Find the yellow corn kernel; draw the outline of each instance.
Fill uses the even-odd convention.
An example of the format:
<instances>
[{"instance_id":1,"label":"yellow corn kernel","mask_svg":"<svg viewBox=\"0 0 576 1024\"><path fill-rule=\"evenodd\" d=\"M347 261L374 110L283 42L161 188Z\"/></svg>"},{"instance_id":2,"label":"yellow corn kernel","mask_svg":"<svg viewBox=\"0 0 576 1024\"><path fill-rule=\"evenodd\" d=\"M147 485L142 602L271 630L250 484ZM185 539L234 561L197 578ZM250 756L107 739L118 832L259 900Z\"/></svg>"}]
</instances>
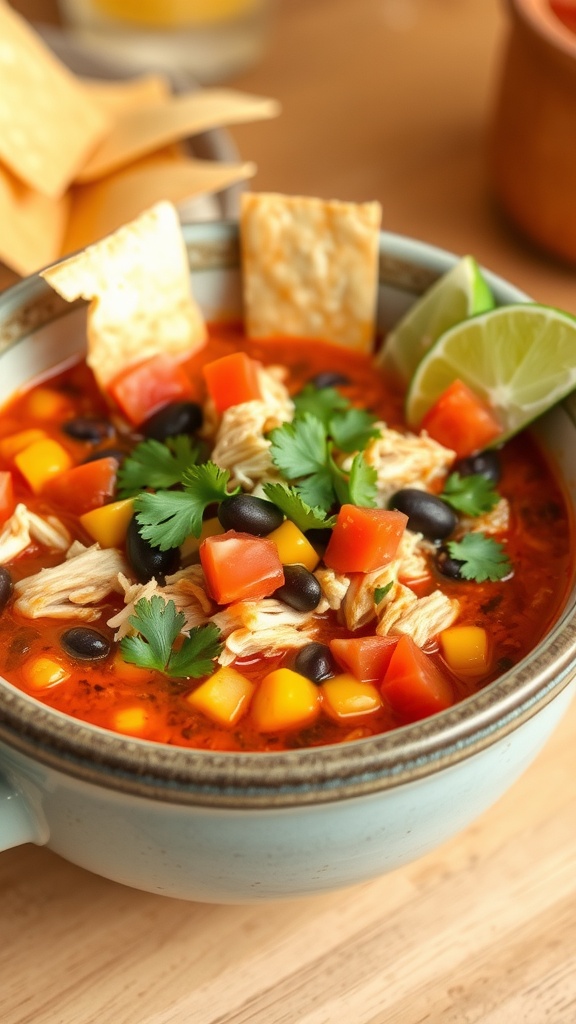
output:
<instances>
[{"instance_id":1,"label":"yellow corn kernel","mask_svg":"<svg viewBox=\"0 0 576 1024\"><path fill-rule=\"evenodd\" d=\"M32 444L47 437L45 431L39 428L31 428L6 436L0 440L0 456L4 459L8 460L13 459L15 455Z\"/></svg>"},{"instance_id":2,"label":"yellow corn kernel","mask_svg":"<svg viewBox=\"0 0 576 1024\"><path fill-rule=\"evenodd\" d=\"M217 517L213 517L203 521L200 537L197 538L192 535L188 536L180 547L180 552L182 560L189 559L198 552L200 544L206 537L218 535L224 533L225 531Z\"/></svg>"},{"instance_id":3,"label":"yellow corn kernel","mask_svg":"<svg viewBox=\"0 0 576 1024\"><path fill-rule=\"evenodd\" d=\"M113 723L112 728L116 731L125 734L139 736L146 735L149 725L149 716L145 708L140 705L117 710L113 715Z\"/></svg>"},{"instance_id":4,"label":"yellow corn kernel","mask_svg":"<svg viewBox=\"0 0 576 1024\"><path fill-rule=\"evenodd\" d=\"M34 418L48 420L54 420L58 417L63 415L71 409L71 404L69 398L63 393L48 387L37 387L30 392L25 401L24 407L26 414Z\"/></svg>"},{"instance_id":5,"label":"yellow corn kernel","mask_svg":"<svg viewBox=\"0 0 576 1024\"><path fill-rule=\"evenodd\" d=\"M195 709L201 712L218 724L224 726L234 726L247 710L255 688L255 684L231 666L223 666L207 679L195 690L188 695L186 699Z\"/></svg>"},{"instance_id":6,"label":"yellow corn kernel","mask_svg":"<svg viewBox=\"0 0 576 1024\"><path fill-rule=\"evenodd\" d=\"M471 625L458 625L447 628L440 633L439 638L443 655L449 668L458 675L481 675L486 673L490 666L490 661L488 637L485 628Z\"/></svg>"},{"instance_id":7,"label":"yellow corn kernel","mask_svg":"<svg viewBox=\"0 0 576 1024\"><path fill-rule=\"evenodd\" d=\"M70 468L73 464L72 458L66 450L56 441L46 437L36 441L17 453L14 459L16 465L34 492L38 495L49 480Z\"/></svg>"},{"instance_id":8,"label":"yellow corn kernel","mask_svg":"<svg viewBox=\"0 0 576 1024\"><path fill-rule=\"evenodd\" d=\"M251 713L255 726L263 732L273 732L305 726L312 723L320 712L320 691L307 677L286 668L281 668L273 671L264 677L257 688L252 701Z\"/></svg>"},{"instance_id":9,"label":"yellow corn kernel","mask_svg":"<svg viewBox=\"0 0 576 1024\"><path fill-rule=\"evenodd\" d=\"M64 666L54 659L47 656L40 656L32 659L24 664L22 670L25 685L30 689L36 691L45 690L69 678L70 673Z\"/></svg>"},{"instance_id":10,"label":"yellow corn kernel","mask_svg":"<svg viewBox=\"0 0 576 1024\"><path fill-rule=\"evenodd\" d=\"M101 547L118 547L122 545L125 539L128 526L133 514L134 498L129 498L107 504L92 510L80 516L79 520L90 535Z\"/></svg>"},{"instance_id":11,"label":"yellow corn kernel","mask_svg":"<svg viewBox=\"0 0 576 1024\"><path fill-rule=\"evenodd\" d=\"M348 673L343 673L325 681L321 687L323 707L330 716L339 719L371 714L380 709L382 705L382 699L378 690L373 684L359 681L352 675Z\"/></svg>"},{"instance_id":12,"label":"yellow corn kernel","mask_svg":"<svg viewBox=\"0 0 576 1024\"><path fill-rule=\"evenodd\" d=\"M314 571L321 558L303 533L291 520L285 520L283 524L268 535L268 539L273 540L277 547L280 559L283 565L296 564L302 564L310 571Z\"/></svg>"},{"instance_id":13,"label":"yellow corn kernel","mask_svg":"<svg viewBox=\"0 0 576 1024\"><path fill-rule=\"evenodd\" d=\"M111 667L116 674L125 682L145 683L151 680L154 675L154 670L135 665L124 660L119 651L117 651L114 656Z\"/></svg>"}]
</instances>

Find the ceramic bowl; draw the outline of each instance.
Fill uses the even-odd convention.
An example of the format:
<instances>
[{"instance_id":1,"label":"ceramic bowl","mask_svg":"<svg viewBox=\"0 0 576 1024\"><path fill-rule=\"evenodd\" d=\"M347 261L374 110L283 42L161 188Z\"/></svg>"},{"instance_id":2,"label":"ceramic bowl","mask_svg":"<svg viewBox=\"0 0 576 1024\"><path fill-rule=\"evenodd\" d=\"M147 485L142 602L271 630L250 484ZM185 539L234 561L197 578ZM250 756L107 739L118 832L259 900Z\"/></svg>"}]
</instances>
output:
<instances>
[{"instance_id":1,"label":"ceramic bowl","mask_svg":"<svg viewBox=\"0 0 576 1024\"><path fill-rule=\"evenodd\" d=\"M536 756L565 711L573 693L576 668L576 612L573 592L552 631L522 663L474 696L443 713L385 735L344 744L284 753L240 753L196 751L127 738L70 718L36 702L5 681L0 681L0 848L27 842L42 844L76 864L114 880L149 891L192 900L223 902L254 901L315 893L361 882L416 859L464 828L508 789ZM35 276L0 297L0 401L28 378L83 347L85 311L83 306L68 307ZM185 228L195 291L209 318L240 311L237 227L227 223L204 223ZM454 263L455 257L421 243L384 233L380 241L379 317L382 328L389 327L419 294ZM543 445L558 464L572 502L576 501L576 427L567 404L547 415L537 427ZM500 304L526 298L506 282L487 274Z\"/></svg>"}]
</instances>

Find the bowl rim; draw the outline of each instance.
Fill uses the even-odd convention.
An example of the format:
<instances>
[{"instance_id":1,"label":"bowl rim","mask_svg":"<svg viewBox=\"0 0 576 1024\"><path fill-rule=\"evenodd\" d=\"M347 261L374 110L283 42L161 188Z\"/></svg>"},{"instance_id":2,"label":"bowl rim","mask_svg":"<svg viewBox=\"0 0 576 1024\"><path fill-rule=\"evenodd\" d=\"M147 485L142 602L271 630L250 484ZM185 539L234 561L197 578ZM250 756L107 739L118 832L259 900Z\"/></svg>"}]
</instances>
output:
<instances>
[{"instance_id":1,"label":"bowl rim","mask_svg":"<svg viewBox=\"0 0 576 1024\"><path fill-rule=\"evenodd\" d=\"M565 608L548 634L522 662L471 697L428 719L375 736L346 743L279 752L220 752L173 746L122 736L45 706L0 677L0 746L79 780L133 795L176 804L245 808L283 807L323 803L365 795L419 780L448 768L498 742L534 716L568 686L576 672L576 608ZM425 288L459 257L438 247L389 232L380 232L380 278L410 290ZM238 257L238 223L223 221L183 226L193 269L201 251L208 266L233 266ZM54 293L36 274L0 295L0 320L45 299L48 322L72 308L61 300L54 303ZM497 275L484 271L499 301L526 301L529 297Z\"/></svg>"}]
</instances>

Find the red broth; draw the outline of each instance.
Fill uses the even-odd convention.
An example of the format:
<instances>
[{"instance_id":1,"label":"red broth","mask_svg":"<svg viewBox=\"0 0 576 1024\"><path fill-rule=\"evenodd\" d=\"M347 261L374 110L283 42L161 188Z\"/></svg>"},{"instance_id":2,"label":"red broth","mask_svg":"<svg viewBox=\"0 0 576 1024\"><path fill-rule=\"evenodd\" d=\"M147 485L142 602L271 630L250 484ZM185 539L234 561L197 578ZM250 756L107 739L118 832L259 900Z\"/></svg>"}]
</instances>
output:
<instances>
[{"instance_id":1,"label":"red broth","mask_svg":"<svg viewBox=\"0 0 576 1024\"><path fill-rule=\"evenodd\" d=\"M312 725L292 730L262 733L255 727L249 712L233 727L221 727L193 709L185 697L200 683L189 679L174 679L124 663L117 652L102 661L80 662L65 654L59 641L63 631L79 622L48 618L27 619L16 613L10 601L0 616L0 671L8 680L46 705L99 726L179 746L242 751L278 750L345 741L387 731L404 723L386 702L379 711L338 722L322 712ZM514 571L510 578L495 582L480 583L449 579L434 571L420 595L439 587L449 596L457 598L461 606L460 622L486 627L493 647L492 670L482 678L458 678L448 672L456 701L467 697L522 659L549 630L565 600L571 576L572 523L561 487L528 433L509 442L501 451L502 477L498 490L511 504L511 523L506 546ZM240 347L265 364L283 364L289 368L289 389L296 393L311 376L326 368L346 374L352 383L342 390L353 402L369 408L392 427L402 426L401 397L389 387L370 359L329 345L296 341L248 342L237 326L212 327L209 345L185 366L191 380L196 382L198 400L204 398L200 365ZM0 440L20 430L41 427L67 449L76 464L94 451L94 445L73 440L61 431L61 423L77 415L108 415L109 411L83 361L50 376L19 395L4 409L0 425ZM16 496L34 512L56 516L86 545L92 543L75 516L61 504L50 503L42 493L34 497L23 479L14 473ZM26 667L43 655L52 657L65 668L66 678L40 691L29 685ZM14 581L60 561L63 556L47 554L33 544L7 567ZM235 667L255 682L277 666L291 666L294 654L286 652L265 658L240 659ZM47 422L30 414L30 400L41 383L63 396L62 408ZM323 642L350 635L333 611L317 617L311 638ZM91 624L112 641L114 632L105 622L123 606L119 596L105 603L100 620ZM129 450L139 438L124 427L100 444L100 448L116 445ZM426 652L446 674L437 642L426 646ZM0 469L14 469L11 459L0 461ZM119 725L118 712L125 712L123 725Z\"/></svg>"}]
</instances>

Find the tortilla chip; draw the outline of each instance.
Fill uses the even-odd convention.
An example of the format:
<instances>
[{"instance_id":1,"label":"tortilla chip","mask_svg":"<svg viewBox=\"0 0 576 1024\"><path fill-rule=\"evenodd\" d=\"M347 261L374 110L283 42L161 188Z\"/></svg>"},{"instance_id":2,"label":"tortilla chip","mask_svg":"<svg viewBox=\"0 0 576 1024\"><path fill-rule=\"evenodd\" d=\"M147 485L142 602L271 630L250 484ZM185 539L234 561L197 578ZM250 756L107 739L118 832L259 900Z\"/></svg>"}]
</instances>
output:
<instances>
[{"instance_id":1,"label":"tortilla chip","mask_svg":"<svg viewBox=\"0 0 576 1024\"><path fill-rule=\"evenodd\" d=\"M161 202L118 231L80 253L44 271L41 276L69 302L80 297L91 300L88 312L88 361L101 388L128 367L160 353L179 358L188 356L206 341L206 330L202 315L191 293L188 258L176 210L170 202Z\"/></svg>"},{"instance_id":2,"label":"tortilla chip","mask_svg":"<svg viewBox=\"0 0 576 1024\"><path fill-rule=\"evenodd\" d=\"M246 330L250 337L289 336L329 340L358 351L369 352L373 349L377 298L378 239L381 216L381 204L374 202L361 204L273 194L244 193L241 198L241 239Z\"/></svg>"},{"instance_id":3,"label":"tortilla chip","mask_svg":"<svg viewBox=\"0 0 576 1024\"><path fill-rule=\"evenodd\" d=\"M177 204L194 196L217 192L255 174L255 165L249 163L229 165L183 157L176 158L172 155L160 156L155 154L93 183L74 187L71 191L71 207L67 230L59 255L65 255L87 246L116 230L159 201L164 200Z\"/></svg>"},{"instance_id":4,"label":"tortilla chip","mask_svg":"<svg viewBox=\"0 0 576 1024\"><path fill-rule=\"evenodd\" d=\"M96 149L76 177L77 183L86 183L110 173L118 168L163 146L214 127L273 117L279 112L279 107L275 100L262 98L227 89L206 89L188 94L170 97L161 102L119 113L112 130Z\"/></svg>"},{"instance_id":5,"label":"tortilla chip","mask_svg":"<svg viewBox=\"0 0 576 1024\"><path fill-rule=\"evenodd\" d=\"M91 100L98 103L112 118L116 118L119 113L162 101L171 94L171 85L166 77L156 74L149 74L123 80L80 79L81 83Z\"/></svg>"},{"instance_id":6,"label":"tortilla chip","mask_svg":"<svg viewBox=\"0 0 576 1024\"><path fill-rule=\"evenodd\" d=\"M27 276L58 258L68 216L70 201L68 194L56 200L47 197L26 186L5 169L0 166L0 260L20 275Z\"/></svg>"},{"instance_id":7,"label":"tortilla chip","mask_svg":"<svg viewBox=\"0 0 576 1024\"><path fill-rule=\"evenodd\" d=\"M24 183L50 198L59 198L85 162L88 155L108 130L109 124L106 114L88 95L77 80L57 59L21 17L0 0L0 160Z\"/></svg>"}]
</instances>

